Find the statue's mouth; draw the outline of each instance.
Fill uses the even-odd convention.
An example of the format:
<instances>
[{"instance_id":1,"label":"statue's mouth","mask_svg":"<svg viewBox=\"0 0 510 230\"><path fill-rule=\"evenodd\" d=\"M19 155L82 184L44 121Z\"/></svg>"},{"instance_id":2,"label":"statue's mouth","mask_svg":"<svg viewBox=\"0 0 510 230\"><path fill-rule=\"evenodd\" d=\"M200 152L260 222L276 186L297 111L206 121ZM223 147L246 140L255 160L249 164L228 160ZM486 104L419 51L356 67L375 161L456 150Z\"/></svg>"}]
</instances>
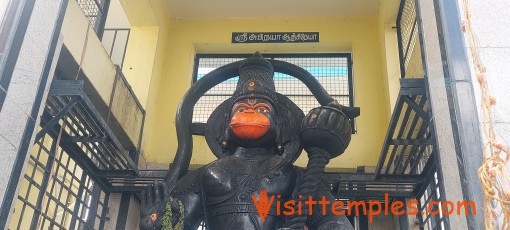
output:
<instances>
[{"instance_id":1,"label":"statue's mouth","mask_svg":"<svg viewBox=\"0 0 510 230\"><path fill-rule=\"evenodd\" d=\"M268 118L264 115L259 113L238 113L233 116L230 125L233 132L238 138L251 140L255 140L260 138L264 136L268 131L270 127L270 122Z\"/></svg>"}]
</instances>

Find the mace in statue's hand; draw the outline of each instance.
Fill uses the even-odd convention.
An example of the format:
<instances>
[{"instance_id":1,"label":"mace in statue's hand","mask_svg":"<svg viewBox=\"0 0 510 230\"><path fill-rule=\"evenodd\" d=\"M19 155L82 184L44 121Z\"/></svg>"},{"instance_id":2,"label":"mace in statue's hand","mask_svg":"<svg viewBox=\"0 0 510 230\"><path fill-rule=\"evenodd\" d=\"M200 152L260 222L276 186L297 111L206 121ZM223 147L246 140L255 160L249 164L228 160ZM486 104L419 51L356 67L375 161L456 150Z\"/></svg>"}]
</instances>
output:
<instances>
[{"instance_id":1,"label":"mace in statue's hand","mask_svg":"<svg viewBox=\"0 0 510 230\"><path fill-rule=\"evenodd\" d=\"M316 147L320 148L328 152L331 158L336 157L343 153L349 144L352 132L350 120L341 109L344 108L335 101L325 106L318 107L311 110L307 116L303 120L301 138L302 144L305 148Z\"/></svg>"},{"instance_id":2,"label":"mace in statue's hand","mask_svg":"<svg viewBox=\"0 0 510 230\"><path fill-rule=\"evenodd\" d=\"M167 205L169 195L168 194L163 183L154 183L153 185L149 185L146 190L142 194L141 214L141 218L140 229L161 229L163 224L163 217L166 210L166 203Z\"/></svg>"}]
</instances>

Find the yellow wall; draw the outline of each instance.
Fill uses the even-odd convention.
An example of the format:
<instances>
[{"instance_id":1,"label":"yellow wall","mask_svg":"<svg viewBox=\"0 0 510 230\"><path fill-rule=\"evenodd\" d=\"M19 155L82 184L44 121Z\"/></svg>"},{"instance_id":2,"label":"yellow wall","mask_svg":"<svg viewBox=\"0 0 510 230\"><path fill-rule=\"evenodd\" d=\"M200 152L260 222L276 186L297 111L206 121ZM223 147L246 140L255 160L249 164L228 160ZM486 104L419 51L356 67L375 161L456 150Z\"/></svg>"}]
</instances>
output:
<instances>
[{"instance_id":1,"label":"yellow wall","mask_svg":"<svg viewBox=\"0 0 510 230\"><path fill-rule=\"evenodd\" d=\"M149 91L151 76L152 78L153 67L158 38L159 30L159 26L133 26L131 29L123 67L122 71L126 77L143 108L146 108L147 99Z\"/></svg>"},{"instance_id":2,"label":"yellow wall","mask_svg":"<svg viewBox=\"0 0 510 230\"><path fill-rule=\"evenodd\" d=\"M166 10L166 4L164 0L153 0L149 1L131 0L119 0L131 26L130 36L124 62L123 72L140 102L146 110L152 109L148 104L155 103L151 96L158 90L154 88L161 77L161 63L164 56L160 54L165 51L169 19ZM149 118L152 116L152 112L146 111ZM145 120L150 122L154 119L147 119Z\"/></svg>"},{"instance_id":3,"label":"yellow wall","mask_svg":"<svg viewBox=\"0 0 510 230\"><path fill-rule=\"evenodd\" d=\"M165 0L153 0L149 1L131 0L119 0L131 26L131 32L124 63L123 72L140 102L145 109L146 115L142 142L142 146L146 146L153 138L152 128L155 124L155 120L157 105L157 96L161 79L164 75L163 71L168 41L169 28L169 19Z\"/></svg>"},{"instance_id":4,"label":"yellow wall","mask_svg":"<svg viewBox=\"0 0 510 230\"><path fill-rule=\"evenodd\" d=\"M358 133L354 135L350 146L346 153L340 157L331 161L328 167L345 168L350 168L362 165L376 165L389 119L388 92L388 85L385 77L380 42L377 16L350 18L311 18L289 19L228 19L206 20L171 20L164 59L164 68L158 81L153 80L149 94L157 89L153 104L146 106L151 112L146 122L142 151L147 161L160 163L171 162L174 156L177 146L175 131L175 112L179 101L191 84L193 60L195 53L242 53L260 51L264 53L341 52L352 52L353 56L354 87L355 91L355 105L361 107L361 115L357 120L357 127ZM241 31L253 32L262 31L266 32L275 31L319 31L321 43L309 44L272 44L268 45L252 44L230 44L231 33ZM214 161L214 157L201 137L195 137L193 164L204 164ZM304 154L298 161L298 165L303 166L307 160Z\"/></svg>"},{"instance_id":5,"label":"yellow wall","mask_svg":"<svg viewBox=\"0 0 510 230\"><path fill-rule=\"evenodd\" d=\"M393 111L398 95L400 87L400 83L399 80L401 75L400 70L398 48L398 43L396 25L396 19L400 3L400 0L387 0L381 2L378 19L379 23L379 34L381 54L381 58L383 62L383 68L387 86L387 93L389 101L388 105L390 110Z\"/></svg>"}]
</instances>

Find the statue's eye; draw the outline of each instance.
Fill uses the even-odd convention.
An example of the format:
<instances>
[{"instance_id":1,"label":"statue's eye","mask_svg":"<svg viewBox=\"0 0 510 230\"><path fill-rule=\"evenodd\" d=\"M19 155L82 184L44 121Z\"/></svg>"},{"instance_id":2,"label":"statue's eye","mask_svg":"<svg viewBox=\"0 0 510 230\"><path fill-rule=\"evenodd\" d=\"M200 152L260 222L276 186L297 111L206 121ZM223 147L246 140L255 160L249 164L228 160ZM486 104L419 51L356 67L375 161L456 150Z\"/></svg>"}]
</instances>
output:
<instances>
[{"instance_id":1,"label":"statue's eye","mask_svg":"<svg viewBox=\"0 0 510 230\"><path fill-rule=\"evenodd\" d=\"M260 113L267 113L268 111L266 108L260 107L258 109L257 107L257 112Z\"/></svg>"},{"instance_id":2,"label":"statue's eye","mask_svg":"<svg viewBox=\"0 0 510 230\"><path fill-rule=\"evenodd\" d=\"M239 107L238 112L244 112L245 110L245 108L240 108Z\"/></svg>"}]
</instances>

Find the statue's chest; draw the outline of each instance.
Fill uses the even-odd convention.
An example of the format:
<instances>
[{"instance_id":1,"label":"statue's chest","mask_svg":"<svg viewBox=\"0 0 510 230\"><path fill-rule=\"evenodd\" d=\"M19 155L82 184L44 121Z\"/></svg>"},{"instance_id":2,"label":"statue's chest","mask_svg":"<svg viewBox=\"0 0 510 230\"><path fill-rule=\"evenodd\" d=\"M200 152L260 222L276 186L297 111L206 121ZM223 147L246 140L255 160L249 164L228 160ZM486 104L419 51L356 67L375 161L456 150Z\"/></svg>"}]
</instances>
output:
<instances>
[{"instance_id":1,"label":"statue's chest","mask_svg":"<svg viewBox=\"0 0 510 230\"><path fill-rule=\"evenodd\" d=\"M202 182L204 187L206 198L208 204L217 204L227 202L251 202L251 195L258 195L259 191L265 190L270 194L279 195L283 198L291 195L295 182L295 177L291 165L287 164L282 158L276 156L266 159L250 160L243 158L238 158L232 157L220 160L210 165L204 173Z\"/></svg>"}]
</instances>

